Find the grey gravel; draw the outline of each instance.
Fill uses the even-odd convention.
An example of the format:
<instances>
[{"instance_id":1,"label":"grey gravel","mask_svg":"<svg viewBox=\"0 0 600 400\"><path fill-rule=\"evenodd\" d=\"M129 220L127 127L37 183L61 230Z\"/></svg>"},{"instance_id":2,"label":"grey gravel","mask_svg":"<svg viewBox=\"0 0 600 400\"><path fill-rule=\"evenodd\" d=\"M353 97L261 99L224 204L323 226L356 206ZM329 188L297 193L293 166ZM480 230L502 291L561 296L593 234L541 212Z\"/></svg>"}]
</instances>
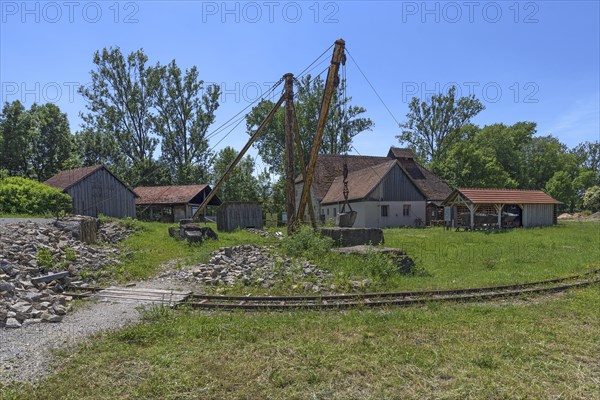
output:
<instances>
[{"instance_id":1,"label":"grey gravel","mask_svg":"<svg viewBox=\"0 0 600 400\"><path fill-rule=\"evenodd\" d=\"M51 324L45 323L37 323L25 325L19 329L0 329L0 381L24 381L33 382L47 375L52 372L52 350L59 349L63 350L71 348L90 335L103 331L118 329L139 321L139 312L134 304L86 302L78 307L76 311L65 316L60 323Z\"/></svg>"}]
</instances>

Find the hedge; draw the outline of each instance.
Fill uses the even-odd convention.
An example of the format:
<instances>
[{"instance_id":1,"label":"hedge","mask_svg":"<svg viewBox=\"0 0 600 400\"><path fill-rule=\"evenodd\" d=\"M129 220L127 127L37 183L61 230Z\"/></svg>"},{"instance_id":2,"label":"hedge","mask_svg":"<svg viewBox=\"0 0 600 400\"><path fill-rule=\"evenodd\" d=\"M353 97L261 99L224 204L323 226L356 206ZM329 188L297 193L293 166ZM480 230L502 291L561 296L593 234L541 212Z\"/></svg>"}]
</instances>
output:
<instances>
[{"instance_id":1,"label":"hedge","mask_svg":"<svg viewBox=\"0 0 600 400\"><path fill-rule=\"evenodd\" d=\"M56 212L57 200L60 206L60 210L71 211L72 205L72 200L70 196L57 189L34 180L18 177L7 177L0 180L0 213L15 214L26 214L35 215L52 214Z\"/></svg>"}]
</instances>

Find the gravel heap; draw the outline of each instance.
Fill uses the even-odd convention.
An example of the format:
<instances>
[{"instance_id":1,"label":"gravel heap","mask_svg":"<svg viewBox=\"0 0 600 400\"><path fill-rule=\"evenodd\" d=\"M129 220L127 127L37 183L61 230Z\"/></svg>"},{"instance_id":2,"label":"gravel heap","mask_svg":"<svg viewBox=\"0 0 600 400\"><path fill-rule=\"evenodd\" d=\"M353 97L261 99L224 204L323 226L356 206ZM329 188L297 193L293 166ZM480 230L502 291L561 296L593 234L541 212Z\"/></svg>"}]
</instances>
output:
<instances>
[{"instance_id":1,"label":"gravel heap","mask_svg":"<svg viewBox=\"0 0 600 400\"><path fill-rule=\"evenodd\" d=\"M28 221L0 226L0 327L17 328L23 325L41 322L60 322L67 311L66 302L70 299L61 294L66 286L70 284L75 286L83 284L79 273L84 267L88 270L97 270L106 265L119 263L118 257L119 251L113 247L88 245L73 238L71 232L61 230L51 225L42 225ZM61 279L35 285L30 280L34 278L67 270L69 275ZM51 266L43 265L51 260Z\"/></svg>"},{"instance_id":2,"label":"gravel heap","mask_svg":"<svg viewBox=\"0 0 600 400\"><path fill-rule=\"evenodd\" d=\"M254 228L246 228L246 231L258 235L262 237L274 237L279 239L283 239L284 237L283 233L279 232L270 233L270 232Z\"/></svg>"},{"instance_id":3,"label":"gravel heap","mask_svg":"<svg viewBox=\"0 0 600 400\"><path fill-rule=\"evenodd\" d=\"M133 232L133 231L122 224L118 222L113 221L111 222L101 223L97 233L99 241L106 243L116 244L128 238Z\"/></svg>"},{"instance_id":4,"label":"gravel heap","mask_svg":"<svg viewBox=\"0 0 600 400\"><path fill-rule=\"evenodd\" d=\"M270 289L277 281L288 280L295 282L297 287L316 292L327 289L326 281L330 278L330 274L305 260L296 260L272 254L272 247L262 247L251 245L241 245L232 247L223 248L213 253L210 261L206 264L197 265L184 270L166 272L161 278L169 277L201 283L207 285L233 285L240 282L246 286L254 285Z\"/></svg>"}]
</instances>

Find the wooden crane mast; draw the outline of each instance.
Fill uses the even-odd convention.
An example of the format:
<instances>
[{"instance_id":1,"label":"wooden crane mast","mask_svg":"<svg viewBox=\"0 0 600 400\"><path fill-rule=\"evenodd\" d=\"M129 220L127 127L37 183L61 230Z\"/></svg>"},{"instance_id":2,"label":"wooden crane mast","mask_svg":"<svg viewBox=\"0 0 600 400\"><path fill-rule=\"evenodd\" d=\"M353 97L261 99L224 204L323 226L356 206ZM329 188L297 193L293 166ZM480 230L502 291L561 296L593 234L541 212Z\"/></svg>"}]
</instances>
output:
<instances>
[{"instance_id":1,"label":"wooden crane mast","mask_svg":"<svg viewBox=\"0 0 600 400\"><path fill-rule=\"evenodd\" d=\"M284 93L227 169L223 175L217 182L212 190L204 200L192 217L194 219L200 216L211 200L248 150L261 134L271 121L279 108L285 101L285 148L284 152L285 162L286 194L286 209L288 217L287 225L288 233L292 233L297 224L303 221L307 205L312 226L316 228L316 221L310 197L310 190L314 174L317 158L322 142L325 125L335 87L339 84L339 74L340 63L345 63L345 57L344 53L345 43L343 39L338 39L335 43L331 64L328 71L315 137L311 150L308 166L306 166L302 151L302 146L293 101L293 74L289 73L284 75ZM295 204L294 143L299 157L301 171L303 176L303 188L301 197L297 209Z\"/></svg>"}]
</instances>

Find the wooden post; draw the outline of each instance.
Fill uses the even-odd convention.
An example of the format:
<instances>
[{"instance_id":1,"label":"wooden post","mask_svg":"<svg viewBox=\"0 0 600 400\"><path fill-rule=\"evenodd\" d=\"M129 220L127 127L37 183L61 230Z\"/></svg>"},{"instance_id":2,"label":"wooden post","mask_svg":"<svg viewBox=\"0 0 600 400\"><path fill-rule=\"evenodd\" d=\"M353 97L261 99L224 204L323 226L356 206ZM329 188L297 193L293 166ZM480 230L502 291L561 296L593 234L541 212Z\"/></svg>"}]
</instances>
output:
<instances>
[{"instance_id":1,"label":"wooden post","mask_svg":"<svg viewBox=\"0 0 600 400\"><path fill-rule=\"evenodd\" d=\"M285 94L278 101L261 124L254 133L235 159L229 166L224 174L215 185L213 189L206 197L198 209L191 218L194 219L199 215L201 215L205 208L221 186L237 165L254 142L260 135L266 126L269 124L276 112L283 103L285 99Z\"/></svg>"},{"instance_id":2,"label":"wooden post","mask_svg":"<svg viewBox=\"0 0 600 400\"><path fill-rule=\"evenodd\" d=\"M504 206L504 204L497 204L496 207L498 211L498 227L499 229L502 228L502 210Z\"/></svg>"},{"instance_id":3,"label":"wooden post","mask_svg":"<svg viewBox=\"0 0 600 400\"><path fill-rule=\"evenodd\" d=\"M294 108L293 110L294 130L295 147L298 154L298 158L303 178L306 174L306 165L303 152L303 148L298 124L297 116ZM308 209L311 225L313 229L316 229L317 227L316 219L312 202L311 196L309 196L308 201ZM296 223L303 221L304 215L299 215Z\"/></svg>"},{"instance_id":4,"label":"wooden post","mask_svg":"<svg viewBox=\"0 0 600 400\"><path fill-rule=\"evenodd\" d=\"M286 187L286 209L288 217L287 222L287 232L291 235L295 221L295 193L294 180L295 176L294 171L294 148L293 125L294 121L293 114L293 73L288 73L284 75L285 107L285 121L284 125L285 133L285 148L284 152Z\"/></svg>"},{"instance_id":5,"label":"wooden post","mask_svg":"<svg viewBox=\"0 0 600 400\"><path fill-rule=\"evenodd\" d=\"M340 63L345 62L344 53L345 41L341 39L336 40L333 54L326 81L322 103L316 130L315 137L311 151L309 161L304 178L302 194L298 208L297 219L304 215L307 203L310 196L310 192L317 158L322 142L323 135L331 100L333 95L336 84L340 82L338 74Z\"/></svg>"}]
</instances>

